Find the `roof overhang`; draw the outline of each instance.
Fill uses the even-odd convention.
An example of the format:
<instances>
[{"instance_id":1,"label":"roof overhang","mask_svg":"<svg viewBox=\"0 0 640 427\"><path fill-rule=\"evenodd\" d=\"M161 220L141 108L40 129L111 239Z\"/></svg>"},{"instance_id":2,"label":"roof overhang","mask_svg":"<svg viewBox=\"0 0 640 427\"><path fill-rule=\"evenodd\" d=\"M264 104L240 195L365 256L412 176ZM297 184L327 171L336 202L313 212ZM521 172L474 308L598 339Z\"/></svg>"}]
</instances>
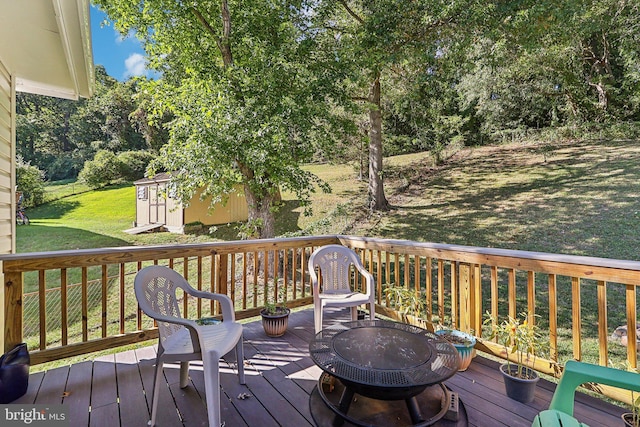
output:
<instances>
[{"instance_id":1,"label":"roof overhang","mask_svg":"<svg viewBox=\"0 0 640 427\"><path fill-rule=\"evenodd\" d=\"M89 0L0 0L0 59L16 80L16 90L31 93L71 99L86 98L93 94L94 84L94 69L91 42Z\"/></svg>"}]
</instances>

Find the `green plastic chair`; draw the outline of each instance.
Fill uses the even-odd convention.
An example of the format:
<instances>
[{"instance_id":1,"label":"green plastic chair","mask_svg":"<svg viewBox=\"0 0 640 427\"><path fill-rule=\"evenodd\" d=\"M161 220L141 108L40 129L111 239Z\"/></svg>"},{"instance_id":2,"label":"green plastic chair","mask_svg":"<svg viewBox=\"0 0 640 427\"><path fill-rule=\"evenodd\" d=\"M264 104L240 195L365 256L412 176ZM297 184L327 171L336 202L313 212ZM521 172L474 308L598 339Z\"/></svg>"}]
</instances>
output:
<instances>
[{"instance_id":1,"label":"green plastic chair","mask_svg":"<svg viewBox=\"0 0 640 427\"><path fill-rule=\"evenodd\" d=\"M534 419L532 427L590 427L586 424L581 423L573 417L575 392L578 386L588 382L592 382L629 390L640 392L640 374L613 368L570 360L565 365L564 371L552 398L549 409L541 412Z\"/></svg>"}]
</instances>

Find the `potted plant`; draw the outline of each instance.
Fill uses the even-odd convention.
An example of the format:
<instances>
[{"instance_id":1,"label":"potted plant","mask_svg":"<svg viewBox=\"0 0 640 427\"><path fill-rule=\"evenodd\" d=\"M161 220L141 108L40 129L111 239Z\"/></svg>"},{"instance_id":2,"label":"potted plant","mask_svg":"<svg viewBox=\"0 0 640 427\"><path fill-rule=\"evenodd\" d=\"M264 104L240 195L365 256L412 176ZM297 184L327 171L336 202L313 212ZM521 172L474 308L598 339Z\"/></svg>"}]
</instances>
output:
<instances>
[{"instance_id":1,"label":"potted plant","mask_svg":"<svg viewBox=\"0 0 640 427\"><path fill-rule=\"evenodd\" d=\"M280 337L286 332L288 325L288 318L291 310L287 306L287 297L285 292L283 292L282 302L278 304L270 300L265 305L265 306L260 313L262 317L262 325L267 336L272 337ZM275 279L275 283L277 283L277 276Z\"/></svg>"},{"instance_id":2,"label":"potted plant","mask_svg":"<svg viewBox=\"0 0 640 427\"><path fill-rule=\"evenodd\" d=\"M537 327L528 313L524 312L514 318L510 316L502 322L498 322L491 316L485 320L485 324L491 324L493 327L491 332L490 339L496 338L498 343L504 346L507 357L506 363L500 366L503 377L507 396L515 400L525 403L531 402L534 397L535 387L539 379L537 372L525 365L529 362L535 363L535 359L543 354L546 344ZM515 362L511 361L510 354L514 356Z\"/></svg>"},{"instance_id":3,"label":"potted plant","mask_svg":"<svg viewBox=\"0 0 640 427\"><path fill-rule=\"evenodd\" d=\"M435 333L445 339L455 347L458 352L460 363L459 371L465 371L469 366L474 356L474 347L476 343L476 338L471 334L458 330L445 328L436 330Z\"/></svg>"},{"instance_id":4,"label":"potted plant","mask_svg":"<svg viewBox=\"0 0 640 427\"><path fill-rule=\"evenodd\" d=\"M636 395L633 391L631 394L632 398L631 407L632 405L632 412L624 413L622 415L622 419L625 426L630 427L640 427L640 395Z\"/></svg>"},{"instance_id":5,"label":"potted plant","mask_svg":"<svg viewBox=\"0 0 640 427\"><path fill-rule=\"evenodd\" d=\"M433 324L422 317L425 307L425 301L423 292L417 292L406 287L402 286L396 286L391 284L384 290L387 301L387 306L393 309L399 313L403 322L426 329L432 332L434 331Z\"/></svg>"},{"instance_id":6,"label":"potted plant","mask_svg":"<svg viewBox=\"0 0 640 427\"><path fill-rule=\"evenodd\" d=\"M631 408L632 412L624 413L621 416L625 426L630 427L640 427L640 394L631 391ZM640 373L640 369L635 369L630 366L627 361L627 370L636 372Z\"/></svg>"}]
</instances>

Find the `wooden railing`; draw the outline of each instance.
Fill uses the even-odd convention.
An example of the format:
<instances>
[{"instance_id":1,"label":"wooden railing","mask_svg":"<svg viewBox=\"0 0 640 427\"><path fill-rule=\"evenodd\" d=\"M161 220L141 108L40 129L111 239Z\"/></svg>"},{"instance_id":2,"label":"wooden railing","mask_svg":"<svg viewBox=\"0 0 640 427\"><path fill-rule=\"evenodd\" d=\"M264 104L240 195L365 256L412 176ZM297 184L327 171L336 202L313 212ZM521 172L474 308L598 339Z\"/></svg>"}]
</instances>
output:
<instances>
[{"instance_id":1,"label":"wooden railing","mask_svg":"<svg viewBox=\"0 0 640 427\"><path fill-rule=\"evenodd\" d=\"M146 340L158 337L153 322L138 309L133 290L134 274L145 266L156 264L166 265L179 271L195 288L227 294L234 300L238 319L255 316L268 300L282 301L286 293L289 308L311 303L311 291L306 266L308 257L314 247L338 242L336 237L316 237L150 247L131 247L9 255L1 257L5 284L5 351L25 340L31 350L32 365ZM203 304L200 300L184 300L184 316L198 318L218 315L217 306Z\"/></svg>"},{"instance_id":2,"label":"wooden railing","mask_svg":"<svg viewBox=\"0 0 640 427\"><path fill-rule=\"evenodd\" d=\"M2 256L5 285L5 350L24 339L30 343L33 364L154 338L157 333L151 321L139 312L133 293L133 276L144 265L160 263L176 269L198 288L226 293L234 300L238 318L254 317L268 299L281 300L286 293L290 307L309 304L312 300L307 268L308 257L314 248L327 244L339 243L357 250L366 267L376 277L378 312L398 317L387 305L384 289L392 285L407 287L425 299L427 321L445 323L473 333L480 338L489 336L482 326L485 312L495 317L514 316L521 312L536 313L538 325L548 333L550 354L548 359L535 361L535 368L543 372L557 374L559 365L570 358L604 365L625 362L630 367L637 367L637 340L629 338L627 347L610 343L609 337L615 326L626 325L629 331L636 331L637 286L640 282L640 262L485 248L343 236L314 237L262 240L156 247L133 247ZM184 309L190 317L217 316L216 308L185 299ZM509 357L502 347L486 339L480 339L477 348L503 358Z\"/></svg>"}]
</instances>

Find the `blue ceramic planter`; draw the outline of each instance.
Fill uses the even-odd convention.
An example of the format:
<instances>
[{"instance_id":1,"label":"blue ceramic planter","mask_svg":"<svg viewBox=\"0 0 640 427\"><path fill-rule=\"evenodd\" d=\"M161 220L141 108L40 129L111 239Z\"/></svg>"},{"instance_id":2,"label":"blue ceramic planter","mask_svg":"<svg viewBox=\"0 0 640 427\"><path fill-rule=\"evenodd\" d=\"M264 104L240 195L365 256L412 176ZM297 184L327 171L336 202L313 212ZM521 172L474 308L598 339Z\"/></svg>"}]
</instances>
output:
<instances>
[{"instance_id":1,"label":"blue ceramic planter","mask_svg":"<svg viewBox=\"0 0 640 427\"><path fill-rule=\"evenodd\" d=\"M435 332L436 334L441 336L447 340L447 336L456 337L468 342L466 344L453 342L449 340L453 346L457 349L460 360L460 364L459 371L463 371L468 368L474 355L474 347L476 343L476 338L473 336L464 332L456 330L449 330L443 329Z\"/></svg>"}]
</instances>

